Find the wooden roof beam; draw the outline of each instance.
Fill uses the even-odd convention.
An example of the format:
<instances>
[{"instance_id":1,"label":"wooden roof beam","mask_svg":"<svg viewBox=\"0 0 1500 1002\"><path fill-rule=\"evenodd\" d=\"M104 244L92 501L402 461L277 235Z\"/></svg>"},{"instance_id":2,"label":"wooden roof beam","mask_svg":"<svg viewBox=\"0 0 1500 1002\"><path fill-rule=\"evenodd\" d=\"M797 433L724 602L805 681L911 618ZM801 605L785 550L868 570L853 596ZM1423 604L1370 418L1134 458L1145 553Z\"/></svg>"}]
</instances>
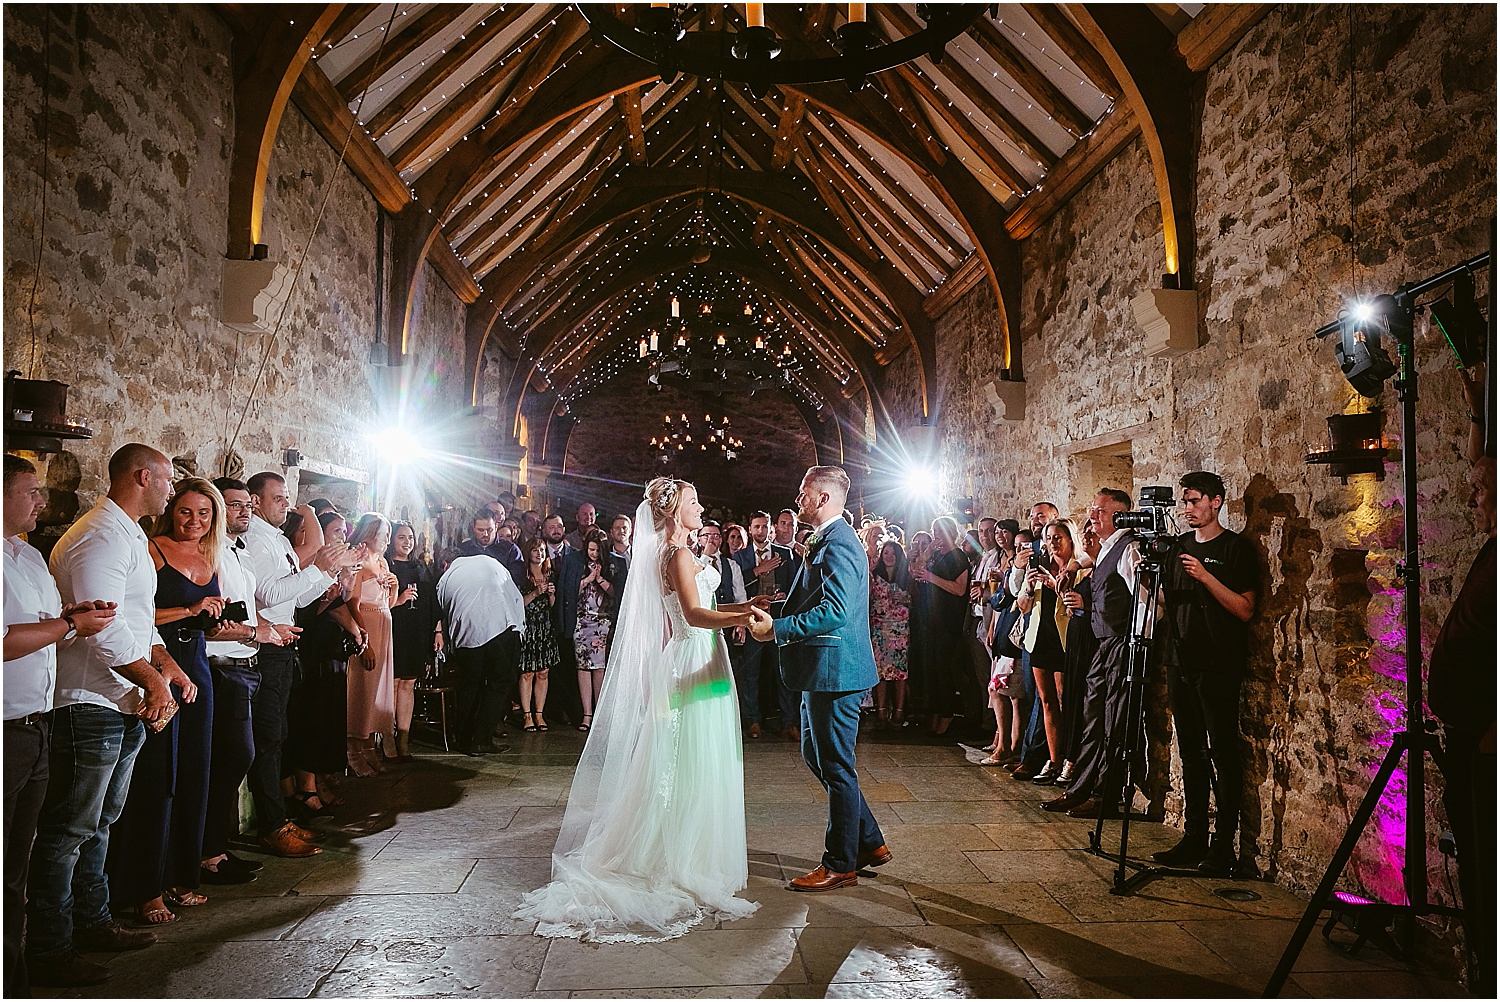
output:
<instances>
[{"instance_id":1,"label":"wooden roof beam","mask_svg":"<svg viewBox=\"0 0 1500 1002\"><path fill-rule=\"evenodd\" d=\"M919 74L909 63L896 68L894 74L900 76L924 101L931 113L935 113L973 152L990 172L998 178L1018 196L1023 196L1032 186L976 127L968 115L957 109L935 83Z\"/></svg>"},{"instance_id":2,"label":"wooden roof beam","mask_svg":"<svg viewBox=\"0 0 1500 1002\"><path fill-rule=\"evenodd\" d=\"M1027 95L1057 123L1076 138L1080 138L1092 129L1093 121L1071 100L986 17L981 17L967 33L991 59L1025 91Z\"/></svg>"},{"instance_id":3,"label":"wooden roof beam","mask_svg":"<svg viewBox=\"0 0 1500 1002\"><path fill-rule=\"evenodd\" d=\"M852 165L857 163L866 175L879 175L885 179L879 183L896 198L916 222L943 251L957 258L963 258L968 252L951 237L946 227L940 224L929 208L924 205L876 160L833 116L814 113L813 118L817 125L823 128Z\"/></svg>"},{"instance_id":4,"label":"wooden roof beam","mask_svg":"<svg viewBox=\"0 0 1500 1002\"><path fill-rule=\"evenodd\" d=\"M370 86L423 45L467 13L467 5L435 4L416 18L397 17L391 22L393 31L373 53L343 75L336 83L341 94L351 103Z\"/></svg>"},{"instance_id":5,"label":"wooden roof beam","mask_svg":"<svg viewBox=\"0 0 1500 1002\"><path fill-rule=\"evenodd\" d=\"M460 67L476 55L507 27L528 11L528 4L510 3L487 15L471 28L440 57L423 70L419 76L404 87L367 120L367 127L372 137L379 141L419 107ZM462 82L465 89L472 84Z\"/></svg>"},{"instance_id":6,"label":"wooden roof beam","mask_svg":"<svg viewBox=\"0 0 1500 1002\"><path fill-rule=\"evenodd\" d=\"M1122 92L1111 68L1063 11L1062 6L1054 3L1022 3L1023 9L1044 31L1068 59L1077 65L1102 94L1113 100L1118 98Z\"/></svg>"},{"instance_id":7,"label":"wooden roof beam","mask_svg":"<svg viewBox=\"0 0 1500 1002\"><path fill-rule=\"evenodd\" d=\"M628 134L626 152L630 162L635 165L643 165L645 161L645 137L642 119L642 88L635 87L614 96L615 107L625 125Z\"/></svg>"},{"instance_id":8,"label":"wooden roof beam","mask_svg":"<svg viewBox=\"0 0 1500 1002\"><path fill-rule=\"evenodd\" d=\"M790 164L794 150L794 142L801 129L806 100L805 96L794 92L789 92L782 95L784 105L776 127L775 145L773 151L771 162L772 169L784 169Z\"/></svg>"}]
</instances>

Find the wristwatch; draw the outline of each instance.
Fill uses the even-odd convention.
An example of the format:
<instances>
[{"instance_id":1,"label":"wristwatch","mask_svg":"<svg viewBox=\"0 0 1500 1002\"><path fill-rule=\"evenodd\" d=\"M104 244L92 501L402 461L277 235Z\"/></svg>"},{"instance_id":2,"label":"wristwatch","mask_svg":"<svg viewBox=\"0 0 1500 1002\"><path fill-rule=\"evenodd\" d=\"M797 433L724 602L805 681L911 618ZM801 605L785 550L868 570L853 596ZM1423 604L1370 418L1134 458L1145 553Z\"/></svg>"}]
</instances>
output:
<instances>
[{"instance_id":1,"label":"wristwatch","mask_svg":"<svg viewBox=\"0 0 1500 1002\"><path fill-rule=\"evenodd\" d=\"M64 616L63 619L67 626L67 630L59 642L65 642L71 640L77 635L77 631L76 627L73 623L70 616Z\"/></svg>"}]
</instances>

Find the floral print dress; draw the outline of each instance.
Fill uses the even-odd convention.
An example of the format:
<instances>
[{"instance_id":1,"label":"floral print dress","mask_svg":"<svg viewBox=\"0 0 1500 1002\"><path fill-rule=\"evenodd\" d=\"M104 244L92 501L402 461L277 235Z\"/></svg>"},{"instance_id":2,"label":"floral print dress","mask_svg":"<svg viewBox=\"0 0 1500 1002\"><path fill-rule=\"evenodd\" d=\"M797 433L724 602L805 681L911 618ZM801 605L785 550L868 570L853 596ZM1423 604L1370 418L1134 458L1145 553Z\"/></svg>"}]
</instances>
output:
<instances>
[{"instance_id":1,"label":"floral print dress","mask_svg":"<svg viewBox=\"0 0 1500 1002\"><path fill-rule=\"evenodd\" d=\"M906 589L891 584L878 575L872 574L870 615L872 642L879 678L883 681L902 681L908 678L908 665L910 625L910 596Z\"/></svg>"},{"instance_id":2,"label":"floral print dress","mask_svg":"<svg viewBox=\"0 0 1500 1002\"><path fill-rule=\"evenodd\" d=\"M598 582L592 582L582 593L579 598L578 616L574 641L577 663L579 670L600 670L606 667L608 645L611 629L611 623L608 617L610 600Z\"/></svg>"}]
</instances>

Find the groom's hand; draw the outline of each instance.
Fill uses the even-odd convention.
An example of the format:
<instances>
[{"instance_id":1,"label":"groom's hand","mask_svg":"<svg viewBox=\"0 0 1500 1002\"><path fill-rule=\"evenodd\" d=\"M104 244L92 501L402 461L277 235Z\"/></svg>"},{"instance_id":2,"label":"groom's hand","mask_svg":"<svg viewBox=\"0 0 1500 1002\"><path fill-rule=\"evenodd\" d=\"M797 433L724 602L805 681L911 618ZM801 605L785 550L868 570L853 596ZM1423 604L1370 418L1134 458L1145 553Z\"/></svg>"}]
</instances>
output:
<instances>
[{"instance_id":1,"label":"groom's hand","mask_svg":"<svg viewBox=\"0 0 1500 1002\"><path fill-rule=\"evenodd\" d=\"M774 631L773 620L763 608L755 607L750 610L750 618L749 629L753 637L760 642L768 642L774 639Z\"/></svg>"}]
</instances>

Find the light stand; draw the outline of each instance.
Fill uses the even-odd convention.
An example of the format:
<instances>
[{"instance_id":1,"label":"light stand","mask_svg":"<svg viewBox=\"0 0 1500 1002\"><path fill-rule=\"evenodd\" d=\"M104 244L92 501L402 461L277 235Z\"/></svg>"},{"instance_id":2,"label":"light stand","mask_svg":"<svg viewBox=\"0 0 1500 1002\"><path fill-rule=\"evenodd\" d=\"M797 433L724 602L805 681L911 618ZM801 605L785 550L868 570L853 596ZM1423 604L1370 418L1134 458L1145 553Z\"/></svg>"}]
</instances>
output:
<instances>
[{"instance_id":1,"label":"light stand","mask_svg":"<svg viewBox=\"0 0 1500 1002\"><path fill-rule=\"evenodd\" d=\"M1415 934L1415 919L1425 915L1463 916L1462 909L1429 903L1427 877L1425 756L1442 754L1435 735L1423 728L1424 693L1421 666L1421 633L1419 537L1417 516L1418 482L1416 436L1418 387L1414 345L1415 300L1419 295L1491 262L1488 252L1423 281L1404 286L1396 292L1387 315L1388 327L1397 344L1400 361L1395 387L1402 406L1402 491L1405 552L1398 570L1404 581L1405 654L1407 687L1405 728L1393 734L1392 743L1263 993L1263 997L1277 997L1322 910L1336 910L1385 928L1393 919L1400 925L1401 945L1409 953ZM1340 895L1333 890L1401 759L1407 758L1407 784L1403 878L1406 904L1367 901L1352 895ZM1321 338L1340 330L1344 321L1336 321L1315 332Z\"/></svg>"}]
</instances>

